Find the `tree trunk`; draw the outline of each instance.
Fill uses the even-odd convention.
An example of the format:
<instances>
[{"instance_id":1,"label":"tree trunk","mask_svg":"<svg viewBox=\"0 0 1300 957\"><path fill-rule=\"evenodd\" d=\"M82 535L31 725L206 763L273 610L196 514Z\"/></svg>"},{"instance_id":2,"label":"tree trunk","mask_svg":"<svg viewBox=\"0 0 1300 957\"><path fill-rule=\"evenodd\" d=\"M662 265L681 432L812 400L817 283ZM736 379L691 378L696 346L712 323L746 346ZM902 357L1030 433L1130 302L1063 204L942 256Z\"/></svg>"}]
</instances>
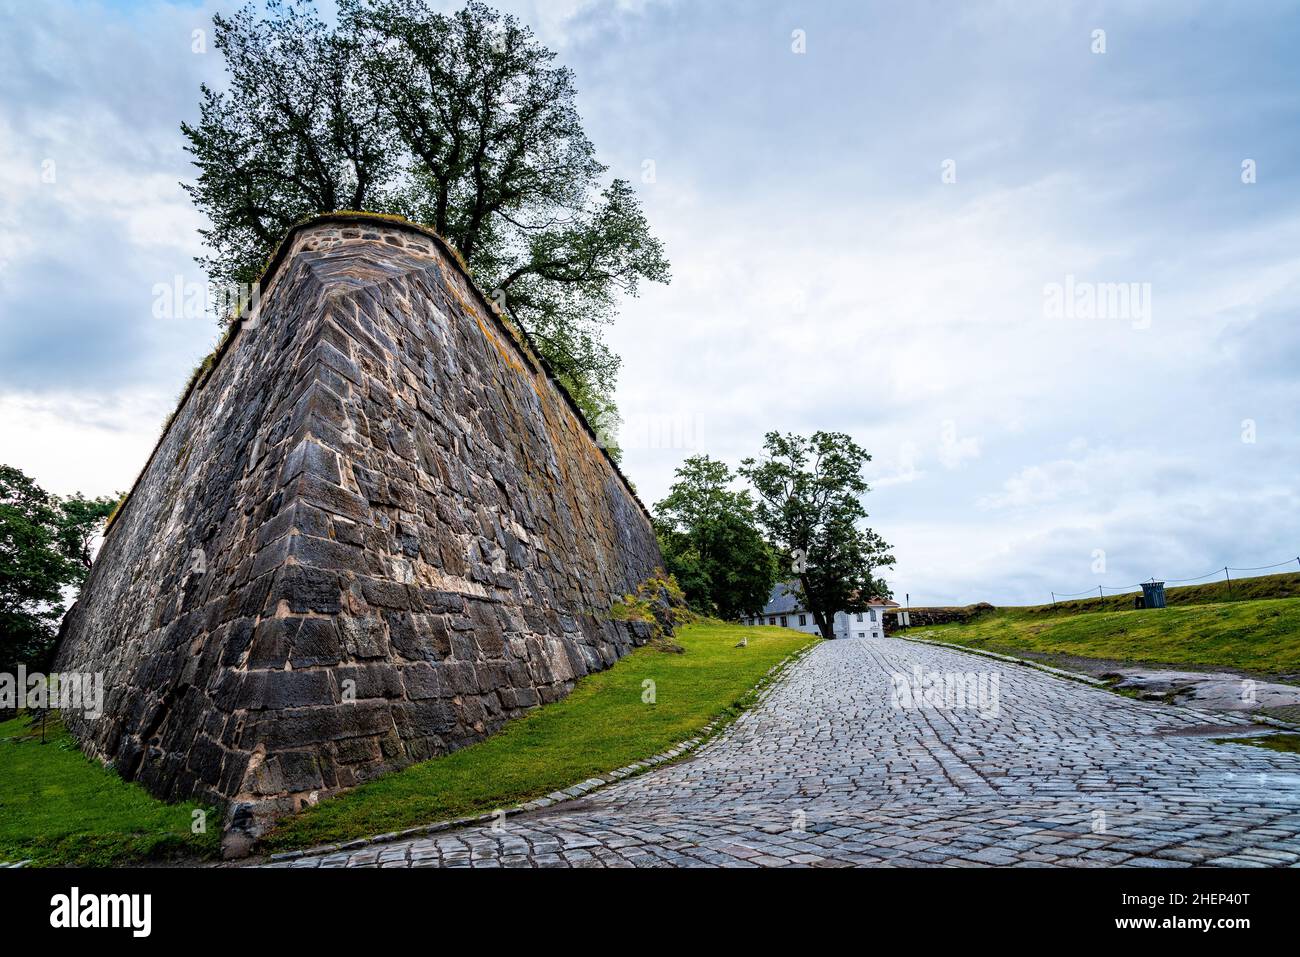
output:
<instances>
[{"instance_id":1,"label":"tree trunk","mask_svg":"<svg viewBox=\"0 0 1300 957\"><path fill-rule=\"evenodd\" d=\"M805 604L808 605L823 639L829 640L834 638L833 628L834 620L834 611L828 618L824 611L813 606L815 601L808 588L806 580L801 576L800 581L805 599Z\"/></svg>"},{"instance_id":2,"label":"tree trunk","mask_svg":"<svg viewBox=\"0 0 1300 957\"><path fill-rule=\"evenodd\" d=\"M821 633L823 639L830 640L834 638L833 627L833 615L829 620L821 611L813 611L814 619Z\"/></svg>"},{"instance_id":3,"label":"tree trunk","mask_svg":"<svg viewBox=\"0 0 1300 957\"><path fill-rule=\"evenodd\" d=\"M835 612L832 611L828 618L827 613L814 607L809 607L809 611L813 612L813 620L819 632L822 632L822 637L829 641L835 636ZM807 591L807 585L803 590L806 605L813 606L813 599Z\"/></svg>"}]
</instances>

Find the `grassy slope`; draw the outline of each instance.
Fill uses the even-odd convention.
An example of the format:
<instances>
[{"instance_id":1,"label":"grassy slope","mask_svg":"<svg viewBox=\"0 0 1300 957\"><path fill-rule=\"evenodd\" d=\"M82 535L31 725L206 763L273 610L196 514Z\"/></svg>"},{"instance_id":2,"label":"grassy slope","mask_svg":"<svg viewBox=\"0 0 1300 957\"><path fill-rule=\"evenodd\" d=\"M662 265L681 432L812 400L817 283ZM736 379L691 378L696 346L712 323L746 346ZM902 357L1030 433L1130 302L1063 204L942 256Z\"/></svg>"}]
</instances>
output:
<instances>
[{"instance_id":1,"label":"grassy slope","mask_svg":"<svg viewBox=\"0 0 1300 957\"><path fill-rule=\"evenodd\" d=\"M1218 603L1278 598L1300 597L1300 571L1238 579L1230 583L1222 580L1198 584L1166 587L1167 603L1171 606ZM1136 589L1132 592L1080 599L1013 609L1028 616L1045 617L1085 612L1133 610L1134 598L1141 593Z\"/></svg>"},{"instance_id":2,"label":"grassy slope","mask_svg":"<svg viewBox=\"0 0 1300 957\"><path fill-rule=\"evenodd\" d=\"M0 862L32 859L34 864L61 864L79 866L110 866L178 853L204 855L214 853L219 843L219 818L209 812L207 834L191 834L193 804L168 805L153 798L138 785L127 783L109 770L86 758L55 718L48 726L44 745L22 716L0 724Z\"/></svg>"},{"instance_id":3,"label":"grassy slope","mask_svg":"<svg viewBox=\"0 0 1300 957\"><path fill-rule=\"evenodd\" d=\"M1267 674L1292 674L1300 672L1300 597L1199 604L1176 604L1164 609L1045 614L1041 608L1003 608L964 624L909 629L909 634L1012 654L1024 651L1171 664L1238 668Z\"/></svg>"},{"instance_id":4,"label":"grassy slope","mask_svg":"<svg viewBox=\"0 0 1300 957\"><path fill-rule=\"evenodd\" d=\"M1227 743L1244 744L1284 753L1300 754L1300 734L1281 733L1262 736L1239 738L1226 738L1214 739L1216 743Z\"/></svg>"},{"instance_id":5,"label":"grassy slope","mask_svg":"<svg viewBox=\"0 0 1300 957\"><path fill-rule=\"evenodd\" d=\"M650 647L640 648L609 670L583 678L570 696L513 722L488 740L377 780L322 803L285 822L267 837L266 846L277 851L392 831L449 818L508 807L645 758L693 735L713 718L742 707L748 691L781 659L817 639L790 629L742 626L710 622L681 627L677 639L686 653L673 654ZM642 703L644 680L655 681L656 704ZM747 648L733 647L744 634L750 636Z\"/></svg>"}]
</instances>

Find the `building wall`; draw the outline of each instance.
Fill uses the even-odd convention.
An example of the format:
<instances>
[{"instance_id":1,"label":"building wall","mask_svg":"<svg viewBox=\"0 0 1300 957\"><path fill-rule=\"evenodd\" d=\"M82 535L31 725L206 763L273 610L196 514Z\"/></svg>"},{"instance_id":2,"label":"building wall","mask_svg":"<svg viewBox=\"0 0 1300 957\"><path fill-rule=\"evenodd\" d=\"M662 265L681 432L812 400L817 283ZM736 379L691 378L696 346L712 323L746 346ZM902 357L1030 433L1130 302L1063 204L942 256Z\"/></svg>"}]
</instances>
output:
<instances>
[{"instance_id":1,"label":"building wall","mask_svg":"<svg viewBox=\"0 0 1300 957\"><path fill-rule=\"evenodd\" d=\"M765 625L772 624L783 627L788 627L805 633L814 634L819 633L812 614L804 611L783 615L753 617L743 620L743 624L754 625ZM799 620L801 616L806 620L801 625ZM770 617L775 621L769 621Z\"/></svg>"},{"instance_id":2,"label":"building wall","mask_svg":"<svg viewBox=\"0 0 1300 957\"><path fill-rule=\"evenodd\" d=\"M836 614L834 629L837 637L883 637L883 629L882 614L879 609L872 609L865 612L857 613L840 612ZM863 620L857 620L860 613Z\"/></svg>"},{"instance_id":3,"label":"building wall","mask_svg":"<svg viewBox=\"0 0 1300 957\"><path fill-rule=\"evenodd\" d=\"M857 620L858 613L836 612L833 623L833 631L836 638L855 637L880 637L884 635L881 609L862 612L862 622ZM750 625L776 625L811 634L819 634L813 615L809 612L796 611L782 615L769 615L747 618L742 623ZM800 617L804 618L804 623L800 623Z\"/></svg>"}]
</instances>

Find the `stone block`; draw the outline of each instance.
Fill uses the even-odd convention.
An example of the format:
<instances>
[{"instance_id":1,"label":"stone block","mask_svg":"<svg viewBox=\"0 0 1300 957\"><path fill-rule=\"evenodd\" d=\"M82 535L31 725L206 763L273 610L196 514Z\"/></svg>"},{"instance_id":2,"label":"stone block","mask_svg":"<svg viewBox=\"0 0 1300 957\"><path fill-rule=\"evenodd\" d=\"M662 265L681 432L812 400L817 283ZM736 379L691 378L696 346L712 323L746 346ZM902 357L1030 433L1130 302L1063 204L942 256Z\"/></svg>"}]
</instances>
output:
<instances>
[{"instance_id":1,"label":"stone block","mask_svg":"<svg viewBox=\"0 0 1300 957\"><path fill-rule=\"evenodd\" d=\"M454 694L441 665L415 664L402 668L401 673L407 697L412 700L449 697Z\"/></svg>"},{"instance_id":2,"label":"stone block","mask_svg":"<svg viewBox=\"0 0 1300 957\"><path fill-rule=\"evenodd\" d=\"M314 613L337 615L341 610L342 587L336 572L303 566L286 566L277 569L272 575L264 604L264 615L275 615L283 602L289 612L296 614Z\"/></svg>"},{"instance_id":3,"label":"stone block","mask_svg":"<svg viewBox=\"0 0 1300 957\"><path fill-rule=\"evenodd\" d=\"M400 670L393 665L384 662L359 665L346 665L334 669L333 674L338 690L340 700L344 700L346 694L351 693L357 700L371 698L400 699L405 693Z\"/></svg>"},{"instance_id":4,"label":"stone block","mask_svg":"<svg viewBox=\"0 0 1300 957\"><path fill-rule=\"evenodd\" d=\"M237 706L251 711L268 710L278 711L286 709L333 704L335 699L329 673L323 670L305 671L268 670L247 672L243 680Z\"/></svg>"},{"instance_id":5,"label":"stone block","mask_svg":"<svg viewBox=\"0 0 1300 957\"><path fill-rule=\"evenodd\" d=\"M387 631L384 621L379 615L342 615L338 617L337 624L348 654L354 658L367 659L387 656L389 649Z\"/></svg>"}]
</instances>

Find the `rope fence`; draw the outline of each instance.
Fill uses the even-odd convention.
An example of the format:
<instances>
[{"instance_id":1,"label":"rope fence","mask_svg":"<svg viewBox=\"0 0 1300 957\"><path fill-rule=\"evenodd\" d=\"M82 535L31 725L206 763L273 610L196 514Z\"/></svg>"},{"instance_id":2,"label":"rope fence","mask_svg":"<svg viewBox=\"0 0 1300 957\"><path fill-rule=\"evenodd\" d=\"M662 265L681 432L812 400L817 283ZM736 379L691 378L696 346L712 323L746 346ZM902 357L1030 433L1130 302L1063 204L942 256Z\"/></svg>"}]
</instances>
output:
<instances>
[{"instance_id":1,"label":"rope fence","mask_svg":"<svg viewBox=\"0 0 1300 957\"><path fill-rule=\"evenodd\" d=\"M1199 577L1178 579L1163 579L1165 585L1187 584L1205 581L1223 575L1226 582L1231 586L1232 580L1230 572L1261 572L1292 565L1300 566L1300 557L1268 565L1249 567L1235 567L1225 566ZM1069 599L1092 595L1093 591L1097 591L1097 597L1105 597L1106 593L1119 594L1141 589L1143 582L1127 586L1106 586L1100 585L1075 593L1066 593L1050 592L1053 604L1057 603L1058 599ZM1148 581L1158 581L1161 579L1153 578Z\"/></svg>"}]
</instances>

